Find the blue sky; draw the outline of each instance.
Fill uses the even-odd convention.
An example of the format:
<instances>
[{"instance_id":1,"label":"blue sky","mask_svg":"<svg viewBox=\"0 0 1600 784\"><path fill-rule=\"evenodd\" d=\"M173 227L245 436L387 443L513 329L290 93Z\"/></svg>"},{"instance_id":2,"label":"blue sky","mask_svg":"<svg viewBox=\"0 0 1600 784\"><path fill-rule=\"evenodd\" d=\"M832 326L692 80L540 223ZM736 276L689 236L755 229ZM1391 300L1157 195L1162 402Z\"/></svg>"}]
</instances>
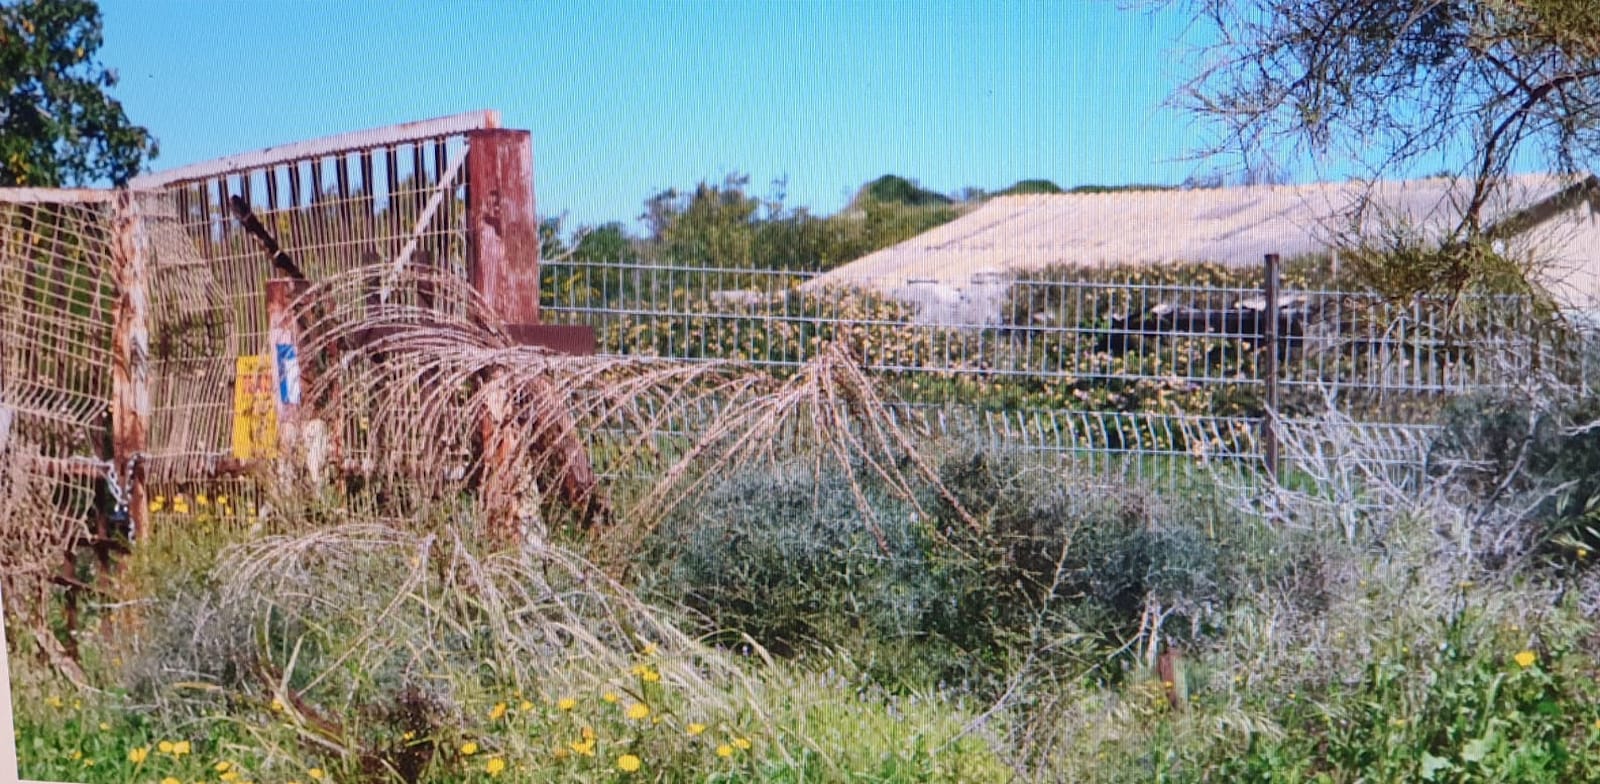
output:
<instances>
[{"instance_id":1,"label":"blue sky","mask_svg":"<svg viewBox=\"0 0 1600 784\"><path fill-rule=\"evenodd\" d=\"M1161 105L1186 76L1182 48L1189 22L1177 11L1125 10L1109 0L1035 2L635 3L435 2L219 2L102 0L106 40L100 59L123 79L115 92L134 121L150 128L161 142L156 170L305 138L483 108L499 109L505 125L533 131L540 213L566 213L571 224L622 220L631 227L649 194L743 171L762 195L774 178L787 177L788 203L826 214L839 209L862 183L885 173L901 174L945 193L967 186L998 189L1024 178L1048 178L1062 185L1177 181L1210 165L1186 160L1199 131L1181 113Z\"/></svg>"}]
</instances>

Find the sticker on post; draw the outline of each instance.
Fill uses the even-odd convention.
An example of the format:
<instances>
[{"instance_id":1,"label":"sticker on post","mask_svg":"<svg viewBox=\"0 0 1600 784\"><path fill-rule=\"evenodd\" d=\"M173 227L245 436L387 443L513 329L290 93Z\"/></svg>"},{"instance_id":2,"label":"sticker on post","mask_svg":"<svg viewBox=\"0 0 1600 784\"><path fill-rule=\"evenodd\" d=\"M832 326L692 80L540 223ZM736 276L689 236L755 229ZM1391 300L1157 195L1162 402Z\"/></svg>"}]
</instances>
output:
<instances>
[{"instance_id":1,"label":"sticker on post","mask_svg":"<svg viewBox=\"0 0 1600 784\"><path fill-rule=\"evenodd\" d=\"M299 405L301 401L301 385L300 370L295 345L280 343L276 345L277 373L279 381L279 400L286 405Z\"/></svg>"}]
</instances>

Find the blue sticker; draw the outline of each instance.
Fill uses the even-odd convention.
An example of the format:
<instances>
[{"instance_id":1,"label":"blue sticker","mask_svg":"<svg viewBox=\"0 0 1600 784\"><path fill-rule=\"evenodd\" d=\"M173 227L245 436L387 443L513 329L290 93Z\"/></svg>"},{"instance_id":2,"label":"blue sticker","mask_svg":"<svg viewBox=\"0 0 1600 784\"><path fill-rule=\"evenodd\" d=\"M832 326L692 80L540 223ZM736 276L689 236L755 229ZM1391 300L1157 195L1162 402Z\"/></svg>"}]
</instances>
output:
<instances>
[{"instance_id":1,"label":"blue sticker","mask_svg":"<svg viewBox=\"0 0 1600 784\"><path fill-rule=\"evenodd\" d=\"M286 405L299 405L301 401L301 390L300 371L295 346L291 344L276 344L276 353L280 401Z\"/></svg>"}]
</instances>

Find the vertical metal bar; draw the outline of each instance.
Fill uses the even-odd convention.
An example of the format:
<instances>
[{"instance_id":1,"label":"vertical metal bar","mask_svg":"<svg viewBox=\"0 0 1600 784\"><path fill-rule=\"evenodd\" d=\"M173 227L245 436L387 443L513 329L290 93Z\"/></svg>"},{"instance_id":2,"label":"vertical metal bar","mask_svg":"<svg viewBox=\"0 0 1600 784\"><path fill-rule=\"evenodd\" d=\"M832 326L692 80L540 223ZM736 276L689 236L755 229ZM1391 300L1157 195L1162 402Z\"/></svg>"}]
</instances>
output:
<instances>
[{"instance_id":1,"label":"vertical metal bar","mask_svg":"<svg viewBox=\"0 0 1600 784\"><path fill-rule=\"evenodd\" d=\"M1279 478L1279 455L1275 421L1279 407L1278 360L1278 344L1279 254L1265 254L1265 266L1264 295L1265 305L1262 317L1262 340L1266 351L1263 372L1265 384L1264 404L1266 409L1262 419L1262 428L1264 455L1269 476L1275 484Z\"/></svg>"}]
</instances>

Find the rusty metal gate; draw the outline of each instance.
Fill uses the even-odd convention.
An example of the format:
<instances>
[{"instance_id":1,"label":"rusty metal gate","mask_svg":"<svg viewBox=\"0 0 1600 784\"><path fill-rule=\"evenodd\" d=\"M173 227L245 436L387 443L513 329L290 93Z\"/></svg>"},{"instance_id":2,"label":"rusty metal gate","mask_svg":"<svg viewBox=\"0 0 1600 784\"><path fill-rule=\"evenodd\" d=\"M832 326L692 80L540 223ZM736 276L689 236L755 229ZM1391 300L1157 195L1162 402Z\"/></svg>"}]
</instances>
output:
<instances>
[{"instance_id":1,"label":"rusty metal gate","mask_svg":"<svg viewBox=\"0 0 1600 784\"><path fill-rule=\"evenodd\" d=\"M0 546L5 549L6 599L38 607L50 581L63 582L61 556L83 542L146 535L164 525L247 514L252 439L239 431L259 397L244 387L272 374L265 288L274 271L261 249L236 221L234 199L249 210L313 280L372 265L422 265L469 282L511 332L538 342L538 239L533 197L531 134L499 128L497 113L485 111L302 142L136 178L125 191L0 189ZM343 468L360 468L364 447L358 431L344 433ZM430 301L434 309L461 309L463 302ZM419 292L399 290L391 295L415 301Z\"/></svg>"}]
</instances>

